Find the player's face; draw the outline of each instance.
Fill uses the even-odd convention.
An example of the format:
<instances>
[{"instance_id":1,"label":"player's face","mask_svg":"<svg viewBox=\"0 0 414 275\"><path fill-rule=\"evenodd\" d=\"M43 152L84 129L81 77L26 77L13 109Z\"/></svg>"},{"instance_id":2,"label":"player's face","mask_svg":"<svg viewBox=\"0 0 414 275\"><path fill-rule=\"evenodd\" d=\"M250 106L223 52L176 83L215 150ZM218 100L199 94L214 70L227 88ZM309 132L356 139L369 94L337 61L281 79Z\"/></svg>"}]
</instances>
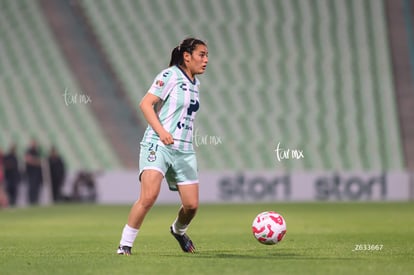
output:
<instances>
[{"instance_id":1,"label":"player's face","mask_svg":"<svg viewBox=\"0 0 414 275\"><path fill-rule=\"evenodd\" d=\"M205 72L208 61L208 50L206 46L201 44L198 44L191 54L191 56L189 64L189 68L193 75L197 74L201 74Z\"/></svg>"}]
</instances>

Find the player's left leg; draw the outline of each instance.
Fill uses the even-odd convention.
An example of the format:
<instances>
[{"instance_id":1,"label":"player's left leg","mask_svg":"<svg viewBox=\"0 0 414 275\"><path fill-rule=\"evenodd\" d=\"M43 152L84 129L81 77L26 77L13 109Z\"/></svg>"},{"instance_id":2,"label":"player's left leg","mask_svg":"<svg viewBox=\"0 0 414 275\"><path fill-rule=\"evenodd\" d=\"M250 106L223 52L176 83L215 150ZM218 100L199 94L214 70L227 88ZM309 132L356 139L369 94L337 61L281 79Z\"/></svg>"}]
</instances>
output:
<instances>
[{"instance_id":1,"label":"player's left leg","mask_svg":"<svg viewBox=\"0 0 414 275\"><path fill-rule=\"evenodd\" d=\"M186 233L188 227L190 223L195 216L198 208L199 202L199 187L197 182L193 184L181 185L177 185L180 196L182 204L180 208L176 219L170 229L172 234L176 238L184 252L188 252L192 253L195 252L195 248L191 240Z\"/></svg>"},{"instance_id":2,"label":"player's left leg","mask_svg":"<svg viewBox=\"0 0 414 275\"><path fill-rule=\"evenodd\" d=\"M182 204L182 205L178 213L177 222L182 225L186 225L188 226L196 214L198 208L199 202L199 187L198 182L194 184L182 185L178 185L178 189ZM185 233L185 231L179 231L175 233ZM182 228L177 228L178 231Z\"/></svg>"},{"instance_id":3,"label":"player's left leg","mask_svg":"<svg viewBox=\"0 0 414 275\"><path fill-rule=\"evenodd\" d=\"M178 241L183 251L192 253L195 252L195 248L191 240L186 233L188 226L196 214L199 204L199 191L197 165L196 156L194 152L175 152L175 158L169 170L165 176L171 190L178 190L182 204L180 208L176 219L170 229L171 233Z\"/></svg>"}]
</instances>

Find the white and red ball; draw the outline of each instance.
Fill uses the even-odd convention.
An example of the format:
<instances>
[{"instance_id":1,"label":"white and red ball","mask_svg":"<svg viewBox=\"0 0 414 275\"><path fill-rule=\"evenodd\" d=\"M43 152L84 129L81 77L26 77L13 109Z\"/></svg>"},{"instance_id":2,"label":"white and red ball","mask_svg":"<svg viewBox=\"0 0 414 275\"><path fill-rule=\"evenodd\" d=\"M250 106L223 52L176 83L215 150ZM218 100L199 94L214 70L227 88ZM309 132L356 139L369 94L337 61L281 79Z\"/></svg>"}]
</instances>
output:
<instances>
[{"instance_id":1,"label":"white and red ball","mask_svg":"<svg viewBox=\"0 0 414 275\"><path fill-rule=\"evenodd\" d=\"M260 243L268 245L273 245L281 242L284 237L286 233L286 223L283 217L278 213L271 211L267 211L261 213L256 216L253 222L252 227L252 231L254 236Z\"/></svg>"}]
</instances>

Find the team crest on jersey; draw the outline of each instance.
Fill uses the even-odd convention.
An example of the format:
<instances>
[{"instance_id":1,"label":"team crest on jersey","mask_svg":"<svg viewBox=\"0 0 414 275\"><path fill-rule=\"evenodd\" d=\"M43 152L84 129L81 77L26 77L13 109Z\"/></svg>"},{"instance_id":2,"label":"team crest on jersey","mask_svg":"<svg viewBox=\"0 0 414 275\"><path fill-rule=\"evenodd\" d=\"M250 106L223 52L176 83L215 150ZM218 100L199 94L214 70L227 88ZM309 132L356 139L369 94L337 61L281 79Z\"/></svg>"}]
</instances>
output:
<instances>
[{"instance_id":1,"label":"team crest on jersey","mask_svg":"<svg viewBox=\"0 0 414 275\"><path fill-rule=\"evenodd\" d=\"M158 87L162 87L164 84L165 83L161 80L156 80L155 85Z\"/></svg>"},{"instance_id":2,"label":"team crest on jersey","mask_svg":"<svg viewBox=\"0 0 414 275\"><path fill-rule=\"evenodd\" d=\"M147 159L149 162L154 162L156 159L156 152L154 151L150 151L150 152Z\"/></svg>"}]
</instances>

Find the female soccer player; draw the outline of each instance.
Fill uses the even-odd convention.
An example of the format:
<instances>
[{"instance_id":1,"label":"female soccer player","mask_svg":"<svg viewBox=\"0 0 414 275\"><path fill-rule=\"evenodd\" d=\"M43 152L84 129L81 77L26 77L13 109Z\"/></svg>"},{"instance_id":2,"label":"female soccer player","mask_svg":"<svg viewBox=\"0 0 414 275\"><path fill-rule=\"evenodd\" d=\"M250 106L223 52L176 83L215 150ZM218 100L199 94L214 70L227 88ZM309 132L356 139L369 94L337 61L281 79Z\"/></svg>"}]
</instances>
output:
<instances>
[{"instance_id":1,"label":"female soccer player","mask_svg":"<svg viewBox=\"0 0 414 275\"><path fill-rule=\"evenodd\" d=\"M160 191L161 181L165 177L170 190L179 192L182 205L175 220L169 230L179 243L184 252L195 253L195 248L191 240L186 233L188 226L195 215L198 207L199 197L197 166L196 158L192 143L194 118L199 108L199 87L200 83L196 76L205 72L208 61L208 51L206 43L201 40L193 38L187 38L172 50L169 67L158 74L149 90L140 103L140 108L149 125L144 134L141 145L139 165L140 169L139 177L141 184L140 197L131 208L128 218L128 222L124 227L119 247L117 253L121 255L131 255L132 246L146 215L155 202Z\"/></svg>"}]
</instances>

